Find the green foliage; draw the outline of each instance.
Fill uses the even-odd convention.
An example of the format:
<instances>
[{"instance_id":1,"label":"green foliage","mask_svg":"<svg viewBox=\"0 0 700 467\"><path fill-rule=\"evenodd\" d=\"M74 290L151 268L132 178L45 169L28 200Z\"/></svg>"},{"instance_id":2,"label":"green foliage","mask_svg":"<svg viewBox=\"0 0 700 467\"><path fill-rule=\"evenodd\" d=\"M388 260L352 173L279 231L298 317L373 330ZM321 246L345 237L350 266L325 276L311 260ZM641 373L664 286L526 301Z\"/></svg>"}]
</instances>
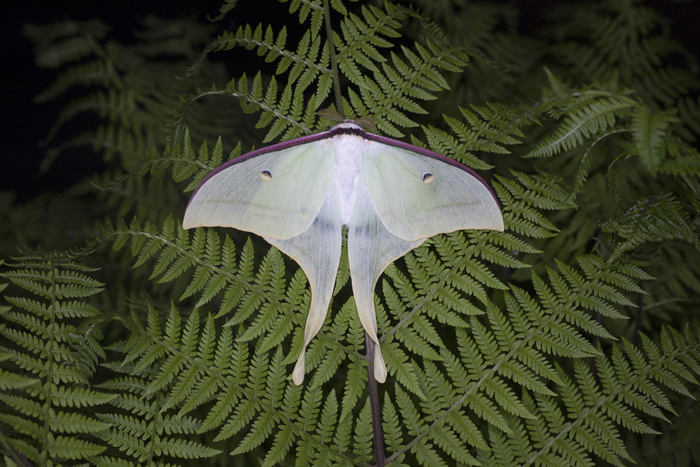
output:
<instances>
[{"instance_id":1,"label":"green foliage","mask_svg":"<svg viewBox=\"0 0 700 467\"><path fill-rule=\"evenodd\" d=\"M183 354L195 351L198 317L193 313L180 341L180 316L174 308L167 318L164 330L161 326L161 313L151 307L148 313L147 325L144 329L137 320L132 321L132 332L128 341L115 344L111 349L127 355L121 363L114 362L107 365L114 370L125 375L100 384L100 388L115 395L110 404L119 412L98 414L98 418L111 427L98 435L109 445L121 451L118 456L100 456L92 460L95 465L115 465L127 456L140 463L147 462L148 466L168 458L195 459L214 456L221 451L179 435L195 435L200 429L203 423L194 417L168 413L169 404L164 402L166 389L172 387L174 372L183 364ZM205 358L198 364L211 365L211 341L204 341L200 347L200 356ZM230 343L230 338L221 340L216 362L220 364L227 359L228 349L220 349ZM180 392L192 389L193 381L198 375L190 374L190 379L177 385Z\"/></svg>"},{"instance_id":2,"label":"green foliage","mask_svg":"<svg viewBox=\"0 0 700 467\"><path fill-rule=\"evenodd\" d=\"M345 116L373 118L379 133L406 139L464 163L488 178L503 211L506 232L468 231L436 236L388 267L375 290L378 332L389 375L376 397L370 392L365 337L351 293L347 255L343 253L329 316L306 353L307 382L295 387L290 372L301 348L310 295L303 270L259 238L230 229L181 228L186 197L212 169L260 144L294 138L327 128L332 122L315 112L333 107L331 56L324 32L324 1L294 0L283 6L285 26L245 23L215 36L205 21L148 19L133 41L119 45L100 21L26 27L37 48L37 65L59 69L57 80L38 100L68 100L48 138L51 146L44 165L63 163L59 154L87 144L107 168L52 201L42 197L17 207L8 193L0 196L0 232L5 258L16 255L17 246L33 248L1 265L0 344L0 447L7 465L343 465L376 465L380 433L388 465L649 465L692 465L700 463L696 439L700 338L697 315L700 292L698 105L695 59L670 37L664 18L634 0L614 0L557 8L538 37L517 34L517 4L416 1L410 6L330 1ZM236 10L236 0L223 2L217 20ZM68 122L81 122L85 131L71 135Z\"/></svg>"},{"instance_id":3,"label":"green foliage","mask_svg":"<svg viewBox=\"0 0 700 467\"><path fill-rule=\"evenodd\" d=\"M77 255L69 253L46 254L28 251L24 256L16 257L1 276L25 292L26 296L5 294L6 301L11 305L0 308L3 324L0 330L3 340L0 356L8 365L0 373L0 406L0 422L5 426L12 427L12 432L3 435L3 451L19 466L26 460L41 465L82 460L100 453L106 449L90 435L105 429L110 426L94 417L94 407L109 402L115 395L92 390L90 386L99 358L104 358L104 352L99 343L101 332L98 319L101 313L87 301L88 297L100 292L103 285L87 274L96 271L79 263Z\"/></svg>"}]
</instances>

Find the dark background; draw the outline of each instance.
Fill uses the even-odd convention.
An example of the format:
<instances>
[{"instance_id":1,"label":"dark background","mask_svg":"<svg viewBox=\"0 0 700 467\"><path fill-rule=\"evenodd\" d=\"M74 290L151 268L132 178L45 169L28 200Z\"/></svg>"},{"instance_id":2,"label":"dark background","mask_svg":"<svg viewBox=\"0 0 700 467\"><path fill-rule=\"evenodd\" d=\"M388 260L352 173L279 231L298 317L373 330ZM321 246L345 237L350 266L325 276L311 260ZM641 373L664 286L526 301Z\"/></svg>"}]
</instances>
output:
<instances>
[{"instance_id":1,"label":"dark background","mask_svg":"<svg viewBox=\"0 0 700 467\"><path fill-rule=\"evenodd\" d=\"M2 23L2 77L3 103L1 116L2 140L0 159L0 191L13 191L17 193L17 202L23 202L43 192L60 192L99 168L101 163L87 151L65 151L47 173L39 174L39 164L45 153L40 144L55 121L61 108L55 105L33 103L33 97L50 85L57 76L56 71L36 67L31 43L21 32L26 23L47 24L65 19L86 20L97 18L112 27L112 35L118 39L127 40L132 32L138 28L139 19L151 14L166 18L192 17L205 22L207 15L216 16L220 6L219 0L200 0L196 2L141 0L126 2L111 1L103 2L10 2L3 7ZM651 0L644 2L672 20L673 36L697 55L700 50L700 5L698 1L676 2L669 0ZM222 28L239 17L252 24L275 22L270 16L270 7L288 8L288 4L281 5L274 0L239 0L239 6L221 22ZM519 0L512 2L521 9L521 33L531 33L542 24L546 11L554 3L550 0Z\"/></svg>"},{"instance_id":2,"label":"dark background","mask_svg":"<svg viewBox=\"0 0 700 467\"><path fill-rule=\"evenodd\" d=\"M38 68L34 63L33 45L23 33L23 26L29 23L43 25L69 19L84 21L96 18L112 28L108 36L127 42L132 33L139 28L139 20L150 14L166 18L194 17L206 22L206 15L216 16L220 6L219 0L211 0L191 2L180 1L131 0L133 1L79 2L42 1L12 2L3 7L2 26L2 84L4 103L1 114L2 142L0 156L0 191L15 191L18 202L25 201L41 193L62 191L101 167L101 162L87 150L64 151L47 173L40 173L39 165L45 154L45 148L40 146L61 110L60 105L48 103L34 103L33 98L50 85L58 76L57 70Z\"/></svg>"}]
</instances>

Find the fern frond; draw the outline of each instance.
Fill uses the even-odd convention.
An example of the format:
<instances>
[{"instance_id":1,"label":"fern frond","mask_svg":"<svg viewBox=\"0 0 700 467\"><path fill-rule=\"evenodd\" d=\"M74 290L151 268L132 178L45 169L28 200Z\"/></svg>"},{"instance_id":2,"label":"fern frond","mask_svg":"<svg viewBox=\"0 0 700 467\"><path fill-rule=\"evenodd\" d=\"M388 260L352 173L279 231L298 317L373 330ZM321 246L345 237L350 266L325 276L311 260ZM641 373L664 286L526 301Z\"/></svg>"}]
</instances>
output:
<instances>
[{"instance_id":1,"label":"fern frond","mask_svg":"<svg viewBox=\"0 0 700 467\"><path fill-rule=\"evenodd\" d=\"M193 352L198 337L198 315L191 314L183 334L177 310L172 309L165 327L161 332L156 309L149 310L149 326L147 330L136 328L125 350L131 351L131 357L125 360L121 367L115 365L114 370L130 373L140 377L120 377L104 383L100 387L111 390L116 397L111 404L132 414L106 413L97 415L101 420L111 425L110 429L99 434L104 441L135 460L179 458L188 459L210 457L222 451L177 436L197 433L202 424L198 419L184 414L182 410L177 414L172 413L172 408L177 402L163 403L163 396L169 391L178 401L182 399L182 388L188 386L187 381L192 381L197 376L187 375L177 384L172 384L183 364L183 358L176 355L163 359L167 352L179 349L182 341L185 351ZM101 456L100 462L108 463L116 461L114 456ZM155 345L144 332L159 340ZM205 354L204 361L211 364L211 360ZM198 394L203 391L200 384ZM200 348L200 352L209 350ZM140 379L146 375L146 381ZM208 344L213 347L211 339Z\"/></svg>"},{"instance_id":2,"label":"fern frond","mask_svg":"<svg viewBox=\"0 0 700 467\"><path fill-rule=\"evenodd\" d=\"M350 99L355 111L359 114L364 108L375 109L371 115L380 130L392 136L402 136L396 125L403 127L414 127L418 125L406 114L411 113L424 114L426 112L417 100L435 100L434 92L450 88L438 70L441 68L450 71L460 71L470 59L465 50L428 42L425 46L415 43L418 55L405 47L401 49L409 64L396 54L392 53L393 68L388 62L381 63L381 69L371 70L373 81L367 80L358 84L361 101Z\"/></svg>"},{"instance_id":3,"label":"fern frond","mask_svg":"<svg viewBox=\"0 0 700 467\"><path fill-rule=\"evenodd\" d=\"M535 149L528 153L526 157L550 157L561 152L570 150L583 144L584 140L603 133L620 119L628 115L634 107L627 99L623 100L615 97L607 97L593 100L584 99L579 103L575 103L567 109L567 115L561 125L556 130L553 135L541 142Z\"/></svg>"},{"instance_id":4,"label":"fern frond","mask_svg":"<svg viewBox=\"0 0 700 467\"><path fill-rule=\"evenodd\" d=\"M396 31L400 26L400 21L405 18L405 12L388 4L386 12L374 7L362 7L362 18L352 13L343 19L341 26L342 36L334 34L333 41L340 51L338 58L338 66L340 70L351 82L360 87L364 87L365 81L358 67L367 67L373 71L379 70L373 63L374 61L382 63L386 60L379 52L377 47L386 48L391 47L391 43L382 36L393 38L399 37L400 34Z\"/></svg>"},{"instance_id":5,"label":"fern frond","mask_svg":"<svg viewBox=\"0 0 700 467\"><path fill-rule=\"evenodd\" d=\"M2 442L37 464L86 459L102 452L105 448L89 435L106 429L109 425L98 420L91 414L92 408L110 401L113 395L92 390L87 385L99 357L105 357L94 332L84 332L69 320L78 316L89 321L101 316L98 310L85 301L102 290L103 284L87 275L97 270L80 264L81 254L26 252L23 256L15 258L0 275L34 298L5 295L6 301L15 307L0 307L0 316L4 322L0 329L0 334L6 340L0 350L13 366L0 374L0 406L0 420L13 431Z\"/></svg>"},{"instance_id":6,"label":"fern frond","mask_svg":"<svg viewBox=\"0 0 700 467\"><path fill-rule=\"evenodd\" d=\"M328 399L322 413L318 430L310 420L307 431L301 432L296 422L300 408L319 403L313 391L302 400L301 387L291 384L281 348L277 347L271 358L267 354L257 353L249 363L247 350L249 344L237 337L232 350L230 328L225 326L219 339L215 334L212 316L208 316L203 327L196 325L199 321L198 313L192 313L183 327L178 312L173 306L163 328L154 308L150 308L147 328L136 327L130 341L124 348L127 353L120 371L147 376L146 384L130 376L115 379L101 386L124 392L111 402L116 406L130 410L132 415L100 415L101 419L113 423L110 432L101 435L105 441L138 460L149 452L163 452L164 456L193 458L213 456L217 451L191 442L185 445L178 438L168 439L166 433L181 434L218 430L217 441L236 436L241 440L234 452L239 454L254 450L268 439L274 447L266 453L265 465L273 465L287 455L290 449L302 438L311 444L308 449L330 455L330 459L348 461L347 457L331 445L330 436L337 428L335 424L338 408L334 397ZM204 423L186 414L205 403L214 405ZM134 417L139 414L152 421L160 437L154 438L145 431L147 426Z\"/></svg>"},{"instance_id":7,"label":"fern frond","mask_svg":"<svg viewBox=\"0 0 700 467\"><path fill-rule=\"evenodd\" d=\"M108 205L119 205L120 209L116 214L117 219L132 217L162 221L160 214L179 201L179 194L168 181L164 171L172 166L172 181L179 182L190 181L184 191L190 192L213 170L222 163L224 150L222 139L218 138L210 152L206 139L197 151L193 148L189 128L185 128L182 144L167 148L160 154L153 152L148 158L133 169L130 173L117 176L106 174L100 182L94 183L100 187L102 200ZM240 142L229 154L229 160L241 155ZM151 177L147 179L143 176L150 173Z\"/></svg>"},{"instance_id":8,"label":"fern frond","mask_svg":"<svg viewBox=\"0 0 700 467\"><path fill-rule=\"evenodd\" d=\"M194 103L205 97L215 95L239 98L244 113L262 112L255 128L263 128L272 125L264 141L268 142L276 138L284 131L284 139L292 139L311 132L313 125L314 113L318 107L313 98L306 99L303 92L293 91L292 85L287 85L279 97L275 76L271 78L268 88L263 91L262 75L257 74L249 90L248 80L245 74L237 83L232 79L223 90L214 85L209 90L200 92L182 100L180 107L176 110L177 118L175 125L178 137L184 130L184 118Z\"/></svg>"},{"instance_id":9,"label":"fern frond","mask_svg":"<svg viewBox=\"0 0 700 467\"><path fill-rule=\"evenodd\" d=\"M302 73L309 73L313 76L320 74L330 74L330 70L320 65L321 39L319 35L312 36L310 30L303 36L295 53L286 49L287 32L285 26L280 30L276 38L273 29L268 25L263 33L263 28L260 24L254 29L248 26L241 27L235 32L227 32L221 35L204 49L199 59L188 68L188 74L193 74L212 52L226 51L238 46L251 50L256 50L258 56L265 56L265 62L279 61L276 72L277 75L285 73L291 66L289 84L293 84Z\"/></svg>"},{"instance_id":10,"label":"fern frond","mask_svg":"<svg viewBox=\"0 0 700 467\"><path fill-rule=\"evenodd\" d=\"M700 84L688 69L677 67L677 60L668 60L673 53L689 62L693 60L680 44L671 38L669 28L659 27L667 21L657 12L643 4L618 1L587 8L561 7L570 24L561 24L558 44L551 50L557 55L564 66L568 67L579 80L584 82L606 81L614 75L619 76L623 85L632 87L651 107L658 107L657 103L668 105Z\"/></svg>"},{"instance_id":11,"label":"fern frond","mask_svg":"<svg viewBox=\"0 0 700 467\"><path fill-rule=\"evenodd\" d=\"M662 341L666 346L663 352L648 339L643 340L647 357L628 342L624 343L628 360L618 351L613 352L612 362L599 350L596 354L602 387L597 386L596 378L587 366L580 361L576 362L576 379L572 380L560 367L555 373L549 370L552 380L562 385L560 391L569 417L563 417L549 390L538 392L535 401L523 393L523 405L503 392L499 398L497 390L499 380L494 373L524 348L521 343L502 342L504 356L493 359L497 354L493 339L488 337L488 330L471 323L477 340L473 341L463 332L459 333L465 349L476 344L491 363L481 363L494 368L484 373L475 370L480 360L471 358L463 361L472 365L470 383L462 397L455 400L455 394L450 392L430 401L423 409L428 420L437 420L429 427L416 427L417 410L398 387L396 392L401 415L410 433L415 436L406 446L391 456L389 461L411 451L422 465L431 465L427 459L439 459L424 438L444 434L439 428L449 414L454 414L462 404L466 404L491 425L499 428L512 443L527 446L530 442L528 438L539 440L539 452L519 449L519 457L512 459L517 464L533 462L541 458L559 458L568 465L588 464L591 453L600 456L615 464L620 464L620 458L630 459L620 439L616 425L642 433L654 433L633 411L640 410L653 416L664 417L660 407L669 408L668 399L656 388L656 383L685 392L682 382L668 371L669 367L689 381L696 381L692 373L700 371L697 358L698 337L691 335L682 336L672 331L663 330ZM508 422L493 411L493 404L483 397L488 394L501 408L520 418L525 418L528 430L514 429L513 422ZM432 364L426 364L430 376L426 380L435 389L445 386L441 375ZM451 374L456 381L463 380L464 370L460 370L455 357L449 357ZM493 454L502 455L504 440L494 436L490 447ZM543 330L557 334L551 322L537 333L527 332L531 339L539 340ZM535 414L551 421L548 426L536 422ZM456 456L442 439L442 446L451 456ZM412 425L419 429L412 432ZM679 364L687 360L687 365Z\"/></svg>"},{"instance_id":12,"label":"fern frond","mask_svg":"<svg viewBox=\"0 0 700 467\"><path fill-rule=\"evenodd\" d=\"M561 209L571 206L567 201L567 192L557 181L545 176L529 176L522 173L514 172L517 181L498 176L493 186L501 201L504 220L507 229L528 237L545 238L553 236L558 229L537 209Z\"/></svg>"},{"instance_id":13,"label":"fern frond","mask_svg":"<svg viewBox=\"0 0 700 467\"><path fill-rule=\"evenodd\" d=\"M596 379L590 369L582 362L576 363L576 382L564 376L563 371L559 369L560 376L566 382L565 401L571 422L566 423L560 418L559 426L550 431L550 437L540 450L526 461L534 462L552 450L560 454L586 450L606 459L613 464L622 465L619 458L630 459L620 439L617 425L642 433L655 432L633 412L638 409L656 417L664 418L657 401L669 407L665 400L657 397L664 394L659 391L654 382L683 391L683 385L674 378L669 379L668 366L675 368L686 378L694 382L693 372L697 373L697 358L691 357L691 367L679 363L696 352L693 348L697 343L697 336L680 336L674 331L665 328L662 332L662 341L669 342L670 335L676 334L680 338L674 339L675 351L661 356L650 340L645 339L645 348L650 359L646 358L641 351L628 342L624 342L627 358L616 345L611 360L600 353L596 358L597 367L605 370L600 372L602 388L596 388ZM538 396L536 405L543 408L551 405L551 400Z\"/></svg>"},{"instance_id":14,"label":"fern frond","mask_svg":"<svg viewBox=\"0 0 700 467\"><path fill-rule=\"evenodd\" d=\"M298 12L299 20L300 23L304 23L310 15L311 19L310 24L310 29L315 35L319 34L322 25L324 12L322 4L322 0L291 0L289 8L289 12L292 13ZM342 13L346 10L335 0L332 3L334 8Z\"/></svg>"},{"instance_id":15,"label":"fern frond","mask_svg":"<svg viewBox=\"0 0 700 467\"><path fill-rule=\"evenodd\" d=\"M71 22L71 27L50 36L48 43L36 44L41 53L38 59L40 66L61 67L63 71L56 83L41 95L42 100L55 99L80 86L98 87L95 91L74 100L63 108L56 123L49 133L48 140L53 146L42 163L42 169L46 170L62 152L75 147L87 146L102 154L106 161L117 159L122 168L129 169L139 162L145 153L155 147L160 150L166 146L166 139L162 129L163 123L169 119L169 108L176 106L178 97L193 87L190 83L173 78L180 72L180 67L172 62L187 60L193 49L188 41L179 41L179 47L173 48L173 42L165 54L175 60L167 65L146 59L151 53L147 47L123 46L106 42L106 27L98 22L83 23ZM160 30L159 35L144 33L144 37L164 39L163 48L167 40L164 35L187 37L194 41L202 38L202 28L192 23L182 22L179 29L166 29L155 20L145 25ZM96 124L84 133L58 141L66 124L85 114L96 115ZM26 32L31 36L46 41L45 30L34 27ZM165 65L172 70L165 79L161 73ZM161 47L157 53L164 53ZM134 63L141 63L137 68Z\"/></svg>"},{"instance_id":16,"label":"fern frond","mask_svg":"<svg viewBox=\"0 0 700 467\"><path fill-rule=\"evenodd\" d=\"M411 451L422 465L431 465L426 459L437 459L436 454L423 456L422 451L431 452L427 440L432 439L451 457L470 464L475 462L455 446L448 443L450 435L441 427L467 407L486 422L507 434L514 435L504 414L527 420L534 420L535 415L524 399L510 391L503 378L527 387L540 397L551 398L555 393L544 384L542 377L561 385L568 377L544 355L570 355L576 357L602 355L579 332L583 331L611 338L610 334L596 322L590 312L613 313L613 317L620 317L613 307L633 304L622 294L623 290L640 290L635 281L648 276L636 268L615 268L593 255L578 259L585 276L563 264L559 265L561 273L550 272L551 286L535 276L536 298L513 286L506 298L507 317L494 304L487 303L486 313L491 326L485 326L475 315L470 318L470 336L464 329L457 332L460 359L448 349L442 347L441 354L447 373L430 361L424 360L425 375L419 371L422 392L426 398L422 418L433 421L430 426L423 426L399 452L395 452L390 460ZM559 455L585 457L586 450L596 452L599 442L574 445L563 443ZM409 431L417 409L405 400L399 404L401 416ZM605 437L602 424L576 432L576 436ZM618 412L615 422L642 427L624 411ZM576 385L568 386L572 392L590 383L590 378L581 376ZM577 414L587 413L576 397L566 403L571 407L579 407ZM618 443L610 456L624 455L624 448ZM473 434L475 446L480 445L479 437ZM652 377L640 369L639 377ZM600 390L589 389L590 395Z\"/></svg>"},{"instance_id":17,"label":"fern frond","mask_svg":"<svg viewBox=\"0 0 700 467\"><path fill-rule=\"evenodd\" d=\"M328 1L339 17L325 18L324 0L290 0L286 27L250 24L213 37L213 28L186 21L148 19L132 44L118 45L100 23L63 23L33 31L41 64L59 67L60 77L39 99L60 99L80 92L57 118L51 157L85 144L106 160L107 171L93 181L102 191L93 198L86 183L70 192L61 223L51 222L48 201L17 207L8 195L0 196L0 231L9 251L20 241L101 231L89 263L100 264L105 292L76 256L57 274L46 269L47 255L37 253L17 266L0 316L0 418L7 433L0 449L15 462L132 466L144 464L366 465L381 463L373 441L382 429L389 465L619 465L649 459L636 447L652 435L677 436L676 422L694 434L689 403L700 378L699 339L692 324L700 290L700 248L693 216L700 208L696 99L687 94L699 86L691 56L668 36L665 20L640 2L612 0L591 6L561 6L567 14L553 18L543 40L519 34L517 4L414 0L432 19L403 5ZM190 192L220 163L264 142L289 139L326 128L329 121L315 112L328 104L333 77L323 19L331 19L345 100L338 104L347 118L374 117L382 134L402 136L477 169L495 169L483 177L493 186L504 216L505 232L471 231L437 235L385 270L375 296L377 327L389 375L387 383L370 389L364 330L355 310L345 241L328 318L306 351L307 383L296 387L288 376L304 340L304 322L311 297L304 271L253 235L210 228L184 230L175 212L184 207L181 189ZM250 58L232 81L226 68L211 61L236 51ZM90 114L99 118L83 135L69 136L70 124ZM175 135L161 131L175 106ZM223 3L220 17L235 6L236 0ZM678 441L679 458L692 443ZM668 442L645 444L668 452ZM102 248L110 241L116 254Z\"/></svg>"},{"instance_id":18,"label":"fern frond","mask_svg":"<svg viewBox=\"0 0 700 467\"><path fill-rule=\"evenodd\" d=\"M640 106L634 111L632 128L637 152L643 164L650 172L655 173L665 157L664 137L667 129L670 123L677 121L676 117L669 112L662 112L652 113L651 109L644 106Z\"/></svg>"},{"instance_id":19,"label":"fern frond","mask_svg":"<svg viewBox=\"0 0 700 467\"><path fill-rule=\"evenodd\" d=\"M617 219L606 222L602 227L604 231L614 233L621 238L613 253L612 258L616 258L637 248L641 245L648 242L659 242L667 240L681 240L692 244L700 250L700 241L696 230L687 219L687 212L672 194L663 194L658 196L653 196L646 200L640 200L624 214Z\"/></svg>"}]
</instances>

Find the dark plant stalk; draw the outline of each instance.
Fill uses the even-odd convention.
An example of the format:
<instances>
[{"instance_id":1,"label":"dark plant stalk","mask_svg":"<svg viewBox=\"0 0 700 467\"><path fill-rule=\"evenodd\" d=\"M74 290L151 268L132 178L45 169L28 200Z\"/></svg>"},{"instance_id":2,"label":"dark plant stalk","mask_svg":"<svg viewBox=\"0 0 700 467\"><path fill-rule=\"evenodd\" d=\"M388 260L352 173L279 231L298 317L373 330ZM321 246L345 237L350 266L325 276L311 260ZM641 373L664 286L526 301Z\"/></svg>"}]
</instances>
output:
<instances>
[{"instance_id":1,"label":"dark plant stalk","mask_svg":"<svg viewBox=\"0 0 700 467\"><path fill-rule=\"evenodd\" d=\"M381 408L379 398L378 383L374 376L374 355L375 343L366 332L365 334L367 353L367 358L369 362L368 371L368 386L370 403L372 415L372 423L374 438L374 445L376 464L377 467L384 467L386 463L385 458L383 434L381 415Z\"/></svg>"},{"instance_id":2,"label":"dark plant stalk","mask_svg":"<svg viewBox=\"0 0 700 467\"><path fill-rule=\"evenodd\" d=\"M332 37L332 31L330 17L330 8L328 0L323 0L326 32L329 49L330 58L333 77L333 81L335 97L337 111L344 120L344 115L341 91L339 81L339 75L335 50Z\"/></svg>"},{"instance_id":3,"label":"dark plant stalk","mask_svg":"<svg viewBox=\"0 0 700 467\"><path fill-rule=\"evenodd\" d=\"M375 346L374 342L367 333L365 333L367 353L367 357L369 362L368 371L368 386L372 418L373 435L376 464L377 467L384 467L386 463L385 459L383 433L381 415L381 408L379 398L378 384L374 376L374 352ZM332 31L330 17L330 8L328 0L323 0L326 32L329 49L335 96L336 106L338 112L343 119L344 117L341 89L340 88L336 54L332 38Z\"/></svg>"},{"instance_id":4,"label":"dark plant stalk","mask_svg":"<svg viewBox=\"0 0 700 467\"><path fill-rule=\"evenodd\" d=\"M7 454L17 465L27 467L33 467L33 464L20 452L15 448L8 443L9 437L5 431L1 426L0 428L0 445L4 450Z\"/></svg>"}]
</instances>

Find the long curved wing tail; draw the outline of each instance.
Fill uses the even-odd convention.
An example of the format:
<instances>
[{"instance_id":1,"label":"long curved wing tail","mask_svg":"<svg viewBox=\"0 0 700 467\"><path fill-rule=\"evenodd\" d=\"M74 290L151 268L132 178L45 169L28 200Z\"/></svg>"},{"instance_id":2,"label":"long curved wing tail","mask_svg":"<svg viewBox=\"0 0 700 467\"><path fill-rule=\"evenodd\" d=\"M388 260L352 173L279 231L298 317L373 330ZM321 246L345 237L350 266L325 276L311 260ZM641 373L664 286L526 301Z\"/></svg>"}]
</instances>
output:
<instances>
[{"instance_id":1,"label":"long curved wing tail","mask_svg":"<svg viewBox=\"0 0 700 467\"><path fill-rule=\"evenodd\" d=\"M316 218L306 231L297 236L284 240L267 237L263 237L267 241L295 260L303 269L310 283L312 298L305 329L303 346L293 373L293 380L296 385L300 385L303 381L305 373L305 353L307 345L323 326L334 288L341 254L342 242L342 224L338 211L338 202L336 191L332 188Z\"/></svg>"},{"instance_id":2,"label":"long curved wing tail","mask_svg":"<svg viewBox=\"0 0 700 467\"><path fill-rule=\"evenodd\" d=\"M370 337L376 344L374 358L375 379L380 382L385 382L387 371L382 354L377 333L376 315L374 305L374 289L380 275L389 264L406 253L422 244L425 239L414 241L405 241L389 232L381 221L363 184L359 184L355 199L348 232L348 254L353 292L357 310L361 323Z\"/></svg>"}]
</instances>

